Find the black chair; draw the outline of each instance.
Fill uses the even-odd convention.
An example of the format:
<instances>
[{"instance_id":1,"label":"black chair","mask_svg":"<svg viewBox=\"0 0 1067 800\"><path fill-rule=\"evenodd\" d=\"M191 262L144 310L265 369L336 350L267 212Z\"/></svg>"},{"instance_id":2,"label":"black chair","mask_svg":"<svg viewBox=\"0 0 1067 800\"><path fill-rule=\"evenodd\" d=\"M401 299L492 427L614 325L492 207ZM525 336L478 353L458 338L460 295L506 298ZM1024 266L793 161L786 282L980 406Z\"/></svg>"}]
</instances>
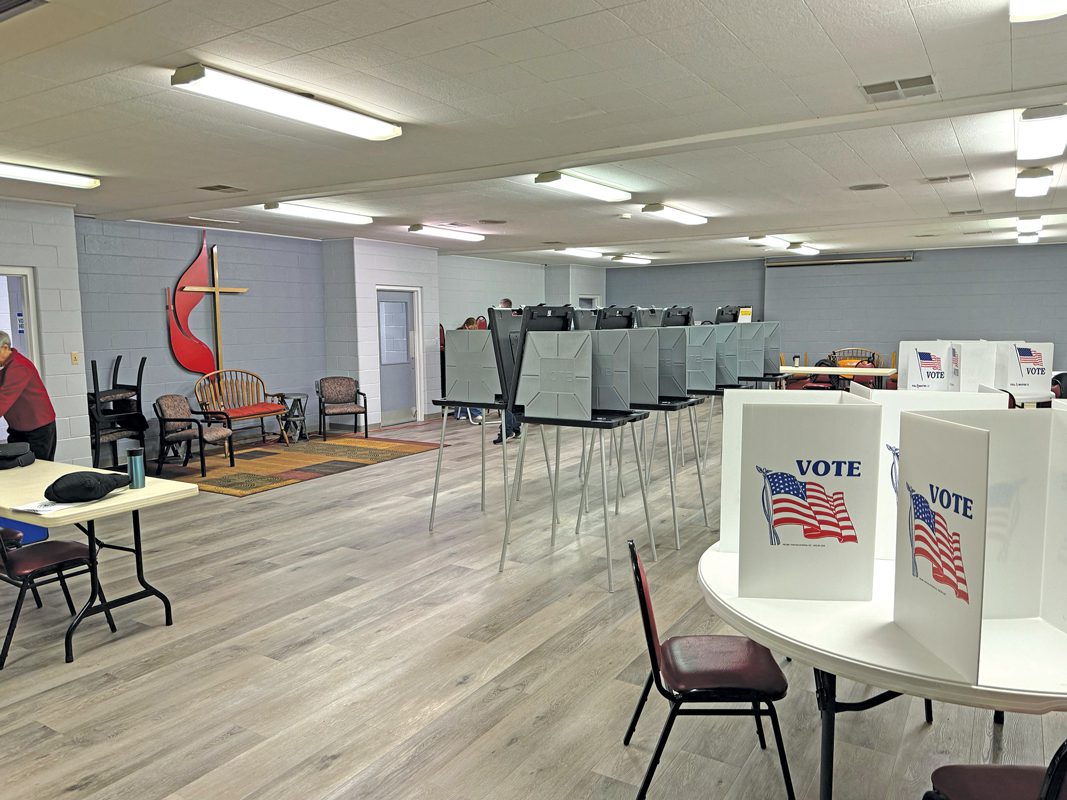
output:
<instances>
[{"instance_id":1,"label":"black chair","mask_svg":"<svg viewBox=\"0 0 1067 800\"><path fill-rule=\"evenodd\" d=\"M97 364L95 360L91 361L93 391L87 394L93 461L93 467L99 467L101 446L105 444L111 444L113 466L118 467L118 441L122 439L136 439L143 450L145 446L144 434L149 426L141 410L141 389L147 357L141 357L135 384L123 384L118 382L119 371L122 357L117 355L112 372L112 387L100 389Z\"/></svg>"},{"instance_id":2,"label":"black chair","mask_svg":"<svg viewBox=\"0 0 1067 800\"><path fill-rule=\"evenodd\" d=\"M340 415L353 415L354 433L359 433L359 417L363 415L363 427L365 438L369 438L367 411L368 406L366 394L359 390L359 385L356 379L346 376L329 376L316 381L316 388L319 404L319 429L324 441L326 441L328 417Z\"/></svg>"},{"instance_id":3,"label":"black chair","mask_svg":"<svg viewBox=\"0 0 1067 800\"><path fill-rule=\"evenodd\" d=\"M949 765L938 768L932 774L933 789L925 793L924 800L1067 800L1067 740L1054 754L1047 768L1036 766L992 765Z\"/></svg>"},{"instance_id":4,"label":"black chair","mask_svg":"<svg viewBox=\"0 0 1067 800\"><path fill-rule=\"evenodd\" d=\"M762 749L767 749L761 717L769 716L775 737L788 800L795 798L778 718L773 704L786 696L788 684L779 666L767 648L745 637L722 635L704 635L671 637L661 642L657 630L645 571L633 540L629 540L628 545L651 667L623 742L628 747L652 686L670 702L670 710L637 796L637 800L644 799L677 716L683 715L750 716L755 718L758 741ZM713 704L748 704L750 708L687 708L686 703Z\"/></svg>"},{"instance_id":5,"label":"black chair","mask_svg":"<svg viewBox=\"0 0 1067 800\"><path fill-rule=\"evenodd\" d=\"M191 456L191 447L194 440L198 442L201 476L206 478L205 444L221 445L229 455L230 467L235 466L232 433L226 413L211 411L193 411L186 396L174 394L160 396L152 405L159 422L159 447L156 472L157 477L161 474L164 461L170 451L179 456L181 445L185 444L185 453L182 466L186 466Z\"/></svg>"},{"instance_id":6,"label":"black chair","mask_svg":"<svg viewBox=\"0 0 1067 800\"><path fill-rule=\"evenodd\" d=\"M27 591L31 591L39 609L41 605L38 587L52 583L59 582L72 617L77 613L67 584L67 578L88 574L95 575L97 560L87 544L76 542L47 540L39 543L14 548L0 547L0 581L17 586L19 591L0 656L0 670L4 667ZM0 538L6 543L10 541L21 543L21 533L7 529L0 529ZM104 610L111 632L117 630L110 610ZM100 596L101 602L107 603L101 590Z\"/></svg>"}]
</instances>

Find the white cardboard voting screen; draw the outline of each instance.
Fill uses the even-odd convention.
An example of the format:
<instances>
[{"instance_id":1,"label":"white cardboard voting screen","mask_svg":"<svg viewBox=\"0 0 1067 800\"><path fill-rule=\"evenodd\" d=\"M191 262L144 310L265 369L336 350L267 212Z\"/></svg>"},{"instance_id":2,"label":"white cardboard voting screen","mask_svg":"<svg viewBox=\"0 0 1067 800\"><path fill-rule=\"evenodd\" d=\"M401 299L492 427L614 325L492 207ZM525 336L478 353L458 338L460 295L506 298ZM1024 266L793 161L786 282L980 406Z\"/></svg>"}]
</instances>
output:
<instances>
[{"instance_id":1,"label":"white cardboard voting screen","mask_svg":"<svg viewBox=\"0 0 1067 800\"><path fill-rule=\"evenodd\" d=\"M954 341L950 343L950 359L949 390L976 393L980 384L992 386L995 380L996 342L980 341Z\"/></svg>"},{"instance_id":2,"label":"white cardboard voting screen","mask_svg":"<svg viewBox=\"0 0 1067 800\"><path fill-rule=\"evenodd\" d=\"M970 392L935 391L907 392L872 389L857 383L851 383L851 393L871 400L883 407L879 445L880 472L875 557L881 559L895 558L897 524L898 468L900 417L902 411L933 411L959 409L1007 409L1007 395Z\"/></svg>"},{"instance_id":3,"label":"white cardboard voting screen","mask_svg":"<svg viewBox=\"0 0 1067 800\"><path fill-rule=\"evenodd\" d=\"M879 406L863 399L839 393L835 405L777 405L753 404L743 408L744 445L741 456L741 502L739 548L739 597L753 597L830 600L869 600L872 594L878 464Z\"/></svg>"},{"instance_id":4,"label":"white cardboard voting screen","mask_svg":"<svg viewBox=\"0 0 1067 800\"><path fill-rule=\"evenodd\" d=\"M841 393L833 391L757 391L737 389L726 389L723 396L723 407L720 506L720 535L719 548L724 552L738 552L738 541L740 526L740 482L741 458L743 445L742 412L747 405L764 404L779 406L812 405L841 405Z\"/></svg>"},{"instance_id":5,"label":"white cardboard voting screen","mask_svg":"<svg viewBox=\"0 0 1067 800\"><path fill-rule=\"evenodd\" d=\"M950 343L942 340L930 341L901 341L898 353L898 376L900 389L911 390L947 390L949 386Z\"/></svg>"},{"instance_id":6,"label":"white cardboard voting screen","mask_svg":"<svg viewBox=\"0 0 1067 800\"><path fill-rule=\"evenodd\" d=\"M915 413L901 415L900 491L898 502L894 611L894 621L925 648L934 653L972 685L978 681L981 628L989 433L983 430Z\"/></svg>"},{"instance_id":7,"label":"white cardboard voting screen","mask_svg":"<svg viewBox=\"0 0 1067 800\"><path fill-rule=\"evenodd\" d=\"M1009 342L996 342L995 373L993 387L1014 393L1023 392L1049 392L1054 350L1053 343Z\"/></svg>"}]
</instances>

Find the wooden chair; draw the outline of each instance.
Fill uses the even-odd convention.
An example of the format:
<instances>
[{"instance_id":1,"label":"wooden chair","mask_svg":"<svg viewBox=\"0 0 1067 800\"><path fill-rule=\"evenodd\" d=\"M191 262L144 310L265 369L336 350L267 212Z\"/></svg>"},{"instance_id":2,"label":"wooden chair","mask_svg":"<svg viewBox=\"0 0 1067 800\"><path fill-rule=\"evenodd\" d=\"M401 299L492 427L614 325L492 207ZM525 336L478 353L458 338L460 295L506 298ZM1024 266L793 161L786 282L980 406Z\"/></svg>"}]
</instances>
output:
<instances>
[{"instance_id":1,"label":"wooden chair","mask_svg":"<svg viewBox=\"0 0 1067 800\"><path fill-rule=\"evenodd\" d=\"M333 376L323 378L316 382L319 405L319 430L325 442L327 434L327 418L332 416L353 414L355 434L359 432L359 416L363 415L363 427L365 438L369 437L367 418L367 399L365 394L359 390L358 382L353 378L345 376Z\"/></svg>"},{"instance_id":2,"label":"wooden chair","mask_svg":"<svg viewBox=\"0 0 1067 800\"><path fill-rule=\"evenodd\" d=\"M932 774L933 789L925 793L923 800L1067 800L1067 740L1059 746L1047 767L984 764L980 765L949 765L938 768Z\"/></svg>"},{"instance_id":3,"label":"wooden chair","mask_svg":"<svg viewBox=\"0 0 1067 800\"><path fill-rule=\"evenodd\" d=\"M670 710L638 793L637 800L644 799L677 716L697 715L750 716L755 718L758 741L762 749L767 749L761 717L770 716L788 799L795 798L778 718L773 703L785 697L788 686L785 676L767 648L742 636L710 635L671 637L661 642L657 630L645 570L632 539L628 544L651 668L623 742L628 747L652 685L670 702ZM685 703L710 704L744 704L750 708L682 708Z\"/></svg>"},{"instance_id":4,"label":"wooden chair","mask_svg":"<svg viewBox=\"0 0 1067 800\"><path fill-rule=\"evenodd\" d=\"M194 393L202 411L219 414L226 419L227 427L233 429L233 423L250 420L259 420L262 437L266 442L265 419L273 417L278 420L280 437L288 446L289 442L283 421L287 411L286 405L278 401L278 395L267 392L262 377L249 371L233 369L226 369L206 374L195 383Z\"/></svg>"},{"instance_id":5,"label":"wooden chair","mask_svg":"<svg viewBox=\"0 0 1067 800\"><path fill-rule=\"evenodd\" d=\"M158 397L153 405L159 424L159 447L156 475L161 475L164 461L170 450L179 455L181 444L186 445L182 467L187 465L191 455L191 446L194 439L198 442L201 476L206 478L206 466L204 448L206 443L222 445L224 452L228 451L230 466L235 466L232 433L224 413L208 411L193 411L187 398L183 395L169 394ZM193 415L199 415L204 419L196 419Z\"/></svg>"},{"instance_id":6,"label":"wooden chair","mask_svg":"<svg viewBox=\"0 0 1067 800\"><path fill-rule=\"evenodd\" d=\"M0 547L0 581L17 586L19 591L0 656L0 670L4 667L27 591L32 591L37 605L41 607L37 587L56 582L60 584L69 610L72 616L77 613L66 580L79 575L96 573L96 558L86 543L50 540L14 548ZM6 541L22 540L15 530L0 529L0 540ZM111 631L116 633L116 626L110 610L104 610ZM100 597L102 602L107 602L102 593Z\"/></svg>"}]
</instances>

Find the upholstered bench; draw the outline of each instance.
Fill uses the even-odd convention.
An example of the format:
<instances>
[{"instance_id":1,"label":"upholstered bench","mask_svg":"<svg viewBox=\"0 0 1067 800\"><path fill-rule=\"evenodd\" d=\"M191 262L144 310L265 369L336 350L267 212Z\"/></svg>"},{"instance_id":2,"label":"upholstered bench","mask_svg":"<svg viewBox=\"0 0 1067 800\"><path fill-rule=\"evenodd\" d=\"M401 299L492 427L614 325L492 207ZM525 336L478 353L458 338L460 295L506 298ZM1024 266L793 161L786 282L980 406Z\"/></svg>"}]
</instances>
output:
<instances>
[{"instance_id":1,"label":"upholstered bench","mask_svg":"<svg viewBox=\"0 0 1067 800\"><path fill-rule=\"evenodd\" d=\"M232 428L235 422L258 420L264 441L266 437L264 419L272 417L278 419L281 438L288 446L289 442L283 423L283 418L287 410L275 394L267 392L262 378L256 374L245 370L225 369L206 374L195 383L194 394L203 411L223 414L226 418L228 427Z\"/></svg>"}]
</instances>

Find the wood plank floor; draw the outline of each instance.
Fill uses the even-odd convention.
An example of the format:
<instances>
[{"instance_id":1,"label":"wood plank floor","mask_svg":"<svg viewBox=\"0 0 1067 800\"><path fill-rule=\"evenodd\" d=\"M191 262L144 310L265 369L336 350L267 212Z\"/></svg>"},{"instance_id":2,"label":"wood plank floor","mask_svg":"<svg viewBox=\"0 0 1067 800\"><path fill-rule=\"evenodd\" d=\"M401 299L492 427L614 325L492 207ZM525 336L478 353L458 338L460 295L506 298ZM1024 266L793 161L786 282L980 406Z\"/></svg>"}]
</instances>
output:
<instances>
[{"instance_id":1,"label":"wood plank floor","mask_svg":"<svg viewBox=\"0 0 1067 800\"><path fill-rule=\"evenodd\" d=\"M478 430L464 422L450 426L435 533L427 532L435 453L426 453L241 499L210 494L144 513L148 575L174 602L175 626L164 627L160 606L149 601L118 609L115 636L98 615L81 626L73 665L63 663L62 635L67 619L59 590L47 587L44 610L25 609L6 670L0 672L0 751L6 755L4 785L33 800L513 800L627 800L633 797L666 712L663 700L652 697L630 748L620 742L648 666L624 542L634 536L649 561L643 514L630 458L621 515L611 517L616 592L608 594L598 488L580 537L575 537L580 442L575 431L564 432L559 541L551 549L547 483L540 437L534 428L506 572L496 572L503 526L499 449L490 445L488 512L479 512ZM1044 763L1067 734L1067 715L1009 715L1003 729L993 727L991 713L937 703L933 726L924 725L921 700L902 698L869 712L839 717L836 786L840 800L919 798L934 766L953 761ZM750 719L684 718L677 723L649 798L784 798L774 750L759 751ZM662 635L726 631L705 605L695 581L696 560L717 536L719 415L706 476L712 530L703 525L694 470L686 468L679 480L682 549L674 550L668 488L662 456L651 491L660 560L648 568ZM811 669L789 662L790 694L779 706L798 797L817 797L818 729ZM101 575L113 596L134 588L131 563L108 554ZM392 431L390 436L433 441L440 428L433 424ZM842 696L859 699L878 690L842 681ZM0 620L6 625L16 592L0 589ZM100 533L121 541L120 523L110 523Z\"/></svg>"}]
</instances>

